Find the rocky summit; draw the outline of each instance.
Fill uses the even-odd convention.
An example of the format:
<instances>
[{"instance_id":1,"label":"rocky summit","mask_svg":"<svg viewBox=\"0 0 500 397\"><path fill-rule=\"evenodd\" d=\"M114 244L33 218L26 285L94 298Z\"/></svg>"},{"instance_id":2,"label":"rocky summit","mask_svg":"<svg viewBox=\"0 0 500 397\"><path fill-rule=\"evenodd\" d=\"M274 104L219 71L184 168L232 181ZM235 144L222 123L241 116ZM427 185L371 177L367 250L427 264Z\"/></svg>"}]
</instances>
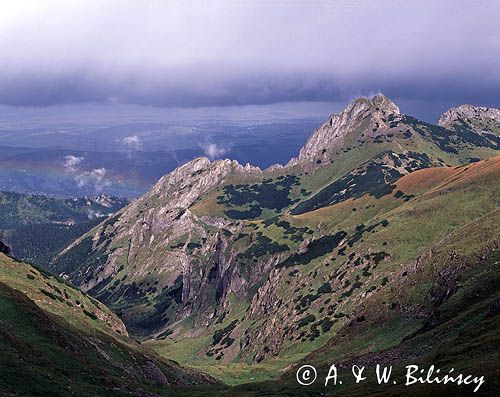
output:
<instances>
[{"instance_id":1,"label":"rocky summit","mask_svg":"<svg viewBox=\"0 0 500 397\"><path fill-rule=\"evenodd\" d=\"M474 119L481 120L486 122L490 120L500 122L500 109L491 108L487 107L479 107L467 104L465 104L448 110L440 117L437 124L444 127L448 126L453 125L454 122L461 120L466 120L470 121Z\"/></svg>"},{"instance_id":2,"label":"rocky summit","mask_svg":"<svg viewBox=\"0 0 500 397\"><path fill-rule=\"evenodd\" d=\"M438 123L439 126L456 130L461 128L466 130L470 129L477 133L492 134L497 135L497 143L500 132L500 109L485 107L481 107L465 104L448 110L439 118Z\"/></svg>"},{"instance_id":3,"label":"rocky summit","mask_svg":"<svg viewBox=\"0 0 500 397\"><path fill-rule=\"evenodd\" d=\"M421 343L437 355L439 340L452 344L460 335L446 332L446 325L463 317L454 307L472 309L467 325L471 330L481 326L487 311L494 310L491 298L499 286L486 283L498 252L498 186L500 167L500 143L497 136L498 110L463 106L447 111L436 126L402 113L392 101L382 95L354 100L344 111L333 115L313 133L299 154L284 167L274 166L265 170L228 160L195 159L161 178L153 189L89 231L56 255L48 268L108 305L123 320L129 332L162 355L213 372L216 365L236 365L242 369L241 382L247 381L259 371L259 379L276 378L281 370L303 359L325 364L327 355L338 361L378 354L393 361L424 354L403 344L405 340L421 335ZM476 265L478 278L467 279Z\"/></svg>"},{"instance_id":4,"label":"rocky summit","mask_svg":"<svg viewBox=\"0 0 500 397\"><path fill-rule=\"evenodd\" d=\"M387 131L390 123L400 119L400 110L392 101L382 94L378 94L370 98L359 98L354 101L342 112L338 114L333 114L322 126L317 129L309 139L306 144L300 151L298 158L291 159L287 166L292 166L297 164L306 165L312 163L321 164L317 161L327 161L333 149L342 147L347 145L349 141L355 138L371 138ZM354 138L354 134L359 135Z\"/></svg>"}]
</instances>

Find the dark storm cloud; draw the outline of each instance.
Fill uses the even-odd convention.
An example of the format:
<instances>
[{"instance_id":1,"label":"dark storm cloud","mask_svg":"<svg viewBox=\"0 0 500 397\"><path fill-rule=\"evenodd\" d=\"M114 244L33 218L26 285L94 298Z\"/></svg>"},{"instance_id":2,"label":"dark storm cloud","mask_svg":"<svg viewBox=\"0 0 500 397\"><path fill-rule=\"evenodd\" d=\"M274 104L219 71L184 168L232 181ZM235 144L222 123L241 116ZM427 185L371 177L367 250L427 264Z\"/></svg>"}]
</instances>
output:
<instances>
[{"instance_id":1,"label":"dark storm cloud","mask_svg":"<svg viewBox=\"0 0 500 397\"><path fill-rule=\"evenodd\" d=\"M488 1L277 1L178 1L85 1L68 2L47 0L4 6L0 18L0 103L14 105L47 105L84 102L114 102L148 104L162 106L195 106L261 104L285 101L346 101L353 97L379 91L404 102L432 101L447 103L471 102L498 105L500 100L500 29L497 22L500 11L500 2Z\"/></svg>"}]
</instances>

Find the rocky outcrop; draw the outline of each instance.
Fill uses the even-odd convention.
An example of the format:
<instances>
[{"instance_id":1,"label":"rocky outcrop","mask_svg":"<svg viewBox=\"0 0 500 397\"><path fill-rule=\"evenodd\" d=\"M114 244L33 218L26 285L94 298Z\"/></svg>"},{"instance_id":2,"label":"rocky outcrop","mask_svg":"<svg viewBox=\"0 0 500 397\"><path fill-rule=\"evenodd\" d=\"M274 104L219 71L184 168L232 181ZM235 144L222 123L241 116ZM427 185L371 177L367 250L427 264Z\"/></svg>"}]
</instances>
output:
<instances>
[{"instance_id":1,"label":"rocky outcrop","mask_svg":"<svg viewBox=\"0 0 500 397\"><path fill-rule=\"evenodd\" d=\"M496 120L500 122L500 109L485 107L481 107L465 104L450 109L440 116L438 121L438 125L445 127L460 119L479 119L483 118L492 119Z\"/></svg>"},{"instance_id":2,"label":"rocky outcrop","mask_svg":"<svg viewBox=\"0 0 500 397\"><path fill-rule=\"evenodd\" d=\"M401 116L398 106L385 96L380 93L370 98L359 98L352 102L345 110L340 113L331 115L329 119L320 127L314 132L305 145L300 151L299 156L290 160L286 167L291 167L299 164L306 168L313 168L323 163L330 158L332 150L346 145L351 141L363 134L365 138L378 135L383 131L387 130L389 122L396 120Z\"/></svg>"},{"instance_id":3,"label":"rocky outcrop","mask_svg":"<svg viewBox=\"0 0 500 397\"><path fill-rule=\"evenodd\" d=\"M440 126L451 129L455 129L461 125L466 125L478 133L487 132L492 132L492 124L496 124L500 127L500 109L485 107L481 107L465 104L450 109L443 114L439 119L437 124Z\"/></svg>"},{"instance_id":4,"label":"rocky outcrop","mask_svg":"<svg viewBox=\"0 0 500 397\"><path fill-rule=\"evenodd\" d=\"M7 244L7 242L3 240L2 236L0 236L0 253L10 256L12 256L12 251L11 247Z\"/></svg>"},{"instance_id":5,"label":"rocky outcrop","mask_svg":"<svg viewBox=\"0 0 500 397\"><path fill-rule=\"evenodd\" d=\"M231 173L239 174L254 173L258 174L262 172L258 167L254 167L248 164L244 166L240 165L236 160L225 159L212 162L207 158L202 157L193 160L178 168L161 178L149 194L144 197L159 195L169 195L170 206L175 206L181 208L186 208L199 197L218 184Z\"/></svg>"}]
</instances>

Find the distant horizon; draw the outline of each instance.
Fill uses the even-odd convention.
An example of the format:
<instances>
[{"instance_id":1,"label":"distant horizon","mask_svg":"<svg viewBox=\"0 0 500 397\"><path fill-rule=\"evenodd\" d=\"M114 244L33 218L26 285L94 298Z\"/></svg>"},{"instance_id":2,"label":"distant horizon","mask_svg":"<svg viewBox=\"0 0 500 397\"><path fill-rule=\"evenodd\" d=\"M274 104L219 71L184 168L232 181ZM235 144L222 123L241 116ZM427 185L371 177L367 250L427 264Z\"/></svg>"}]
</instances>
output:
<instances>
[{"instance_id":1,"label":"distant horizon","mask_svg":"<svg viewBox=\"0 0 500 397\"><path fill-rule=\"evenodd\" d=\"M195 119L237 121L261 121L305 119L325 120L332 114L341 112L355 99L361 97L371 97L372 93L367 95L360 95L341 102L307 101L287 102L278 102L266 104L257 104L222 106L170 107L122 103L109 103L91 102L44 106L22 106L0 105L0 130L5 127L5 123L15 121L17 127L35 122L40 126L47 122L66 123L84 122L88 124L102 125L103 122L112 125L123 123L125 117L128 121L141 122L181 122ZM403 114L410 115L434 125L438 120L439 116L451 108L466 104L496 108L500 108L500 103L483 102L479 103L461 102L435 102L400 100L388 97L399 106ZM89 115L94 118L88 120Z\"/></svg>"}]
</instances>

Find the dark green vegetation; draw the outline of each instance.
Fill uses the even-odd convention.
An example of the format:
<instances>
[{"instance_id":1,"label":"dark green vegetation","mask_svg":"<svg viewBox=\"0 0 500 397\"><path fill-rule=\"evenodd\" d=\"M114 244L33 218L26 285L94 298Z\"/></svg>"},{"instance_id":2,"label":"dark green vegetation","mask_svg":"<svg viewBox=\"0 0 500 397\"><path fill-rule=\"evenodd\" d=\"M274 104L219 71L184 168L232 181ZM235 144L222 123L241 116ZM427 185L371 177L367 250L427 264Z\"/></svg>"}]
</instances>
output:
<instances>
[{"instance_id":1,"label":"dark green vegetation","mask_svg":"<svg viewBox=\"0 0 500 397\"><path fill-rule=\"evenodd\" d=\"M487 124L479 122L479 126L478 126L481 131L491 131L491 133L487 135L483 135L483 141L482 139L483 146L496 147L497 149L500 145L500 138L498 129L500 124L497 122L491 121ZM458 120L453 126L454 130L459 132L463 135L469 136L473 140L478 140L474 134L477 126L471 126L471 124L466 122L463 120Z\"/></svg>"},{"instance_id":2,"label":"dark green vegetation","mask_svg":"<svg viewBox=\"0 0 500 397\"><path fill-rule=\"evenodd\" d=\"M102 221L100 218L83 222L73 225L65 225L50 223L27 224L4 232L4 234L13 248L16 256L25 260L43 265L47 265L54 256L66 246Z\"/></svg>"},{"instance_id":3,"label":"dark green vegetation","mask_svg":"<svg viewBox=\"0 0 500 397\"><path fill-rule=\"evenodd\" d=\"M392 284L392 288L371 296L362 303L351 316L351 320L338 332L339 338L333 338L324 347L304 358L303 363L314 363L325 374L330 363L355 363L373 368L376 363L393 365L400 380L405 365L417 364L423 367L434 365L441 370L454 368L463 373L486 376L486 383L478 395L494 395L499 386L497 353L500 346L498 331L500 324L500 279L497 266L500 259L500 211L495 211L487 216L471 223L451 234L444 240L433 246L430 252L420 257L419 262L401 269ZM421 385L405 388L405 392L414 395L428 391L454 393L470 396L471 390L463 386L455 387ZM372 382L358 387L357 395L372 389L382 392L383 386L378 388ZM402 393L401 386L395 386L388 392ZM290 371L291 379L294 371Z\"/></svg>"},{"instance_id":4,"label":"dark green vegetation","mask_svg":"<svg viewBox=\"0 0 500 397\"><path fill-rule=\"evenodd\" d=\"M19 225L47 223L75 223L84 222L96 217L108 215L117 211L127 204L128 200L112 197L104 196L92 198L65 199L53 198L45 196L28 195L11 192L0 192L0 229L9 229L18 227Z\"/></svg>"},{"instance_id":5,"label":"dark green vegetation","mask_svg":"<svg viewBox=\"0 0 500 397\"><path fill-rule=\"evenodd\" d=\"M450 134L450 130L439 126L423 122L411 116L404 116L403 121L412 127L423 136L437 143L440 148L446 152L458 154L460 150L466 147L482 147L500 150L500 138L492 134L485 136L477 133L472 129L463 121L459 123L455 126L455 134Z\"/></svg>"},{"instance_id":6,"label":"dark green vegetation","mask_svg":"<svg viewBox=\"0 0 500 397\"><path fill-rule=\"evenodd\" d=\"M310 198L301 202L290 213L296 215L302 214L320 208L338 203L348 199L355 199L367 194L379 198L392 192L394 187L393 182L400 178L403 174L396 169L387 166L387 161L391 162L398 168L403 167L406 172L412 172L419 169L426 168L433 164L427 155L411 152L398 154L391 151L381 154L378 158L373 159L347 175L340 178L334 182L322 189L316 194Z\"/></svg>"},{"instance_id":7,"label":"dark green vegetation","mask_svg":"<svg viewBox=\"0 0 500 397\"><path fill-rule=\"evenodd\" d=\"M266 236L257 236L257 244L250 246L245 252L238 254L238 258L242 258L246 257L252 259L256 259L263 256L268 255L274 254L285 251L289 251L289 247L285 244L279 244L275 241Z\"/></svg>"},{"instance_id":8,"label":"dark green vegetation","mask_svg":"<svg viewBox=\"0 0 500 397\"><path fill-rule=\"evenodd\" d=\"M259 217L262 213L262 209L269 209L279 212L293 203L289 196L290 190L293 186L298 185L298 178L295 176L288 175L279 177L274 180L270 179L263 180L261 184L243 185L226 185L223 189L224 194L218 197L218 204L230 207L243 207L248 209L243 210L229 209L224 212L229 218L236 219L251 219Z\"/></svg>"},{"instance_id":9,"label":"dark green vegetation","mask_svg":"<svg viewBox=\"0 0 500 397\"><path fill-rule=\"evenodd\" d=\"M86 268L93 266L106 260L108 256L108 253L99 251L91 255L87 254L91 251L94 244L91 237L87 236L76 246L76 248L65 252L57 258L58 262L58 273L69 273L71 272L78 273L78 279L81 281L85 280L85 275L84 273ZM102 244L103 249L107 248L111 240L104 238L105 234L103 234L101 239L96 244Z\"/></svg>"},{"instance_id":10,"label":"dark green vegetation","mask_svg":"<svg viewBox=\"0 0 500 397\"><path fill-rule=\"evenodd\" d=\"M104 218L117 211L127 204L128 200L105 196L92 198L68 199L62 199L33 195L27 195L10 192L0 192L0 232L12 247L16 257L42 265L46 266L52 258L66 246L80 236L101 222Z\"/></svg>"},{"instance_id":11,"label":"dark green vegetation","mask_svg":"<svg viewBox=\"0 0 500 397\"><path fill-rule=\"evenodd\" d=\"M289 267L297 265L307 265L313 260L326 254L332 251L337 247L341 240L347 236L347 233L343 231L339 231L334 235L326 235L310 242L307 246L307 251L303 253L296 253L289 257L278 265L280 267Z\"/></svg>"}]
</instances>

